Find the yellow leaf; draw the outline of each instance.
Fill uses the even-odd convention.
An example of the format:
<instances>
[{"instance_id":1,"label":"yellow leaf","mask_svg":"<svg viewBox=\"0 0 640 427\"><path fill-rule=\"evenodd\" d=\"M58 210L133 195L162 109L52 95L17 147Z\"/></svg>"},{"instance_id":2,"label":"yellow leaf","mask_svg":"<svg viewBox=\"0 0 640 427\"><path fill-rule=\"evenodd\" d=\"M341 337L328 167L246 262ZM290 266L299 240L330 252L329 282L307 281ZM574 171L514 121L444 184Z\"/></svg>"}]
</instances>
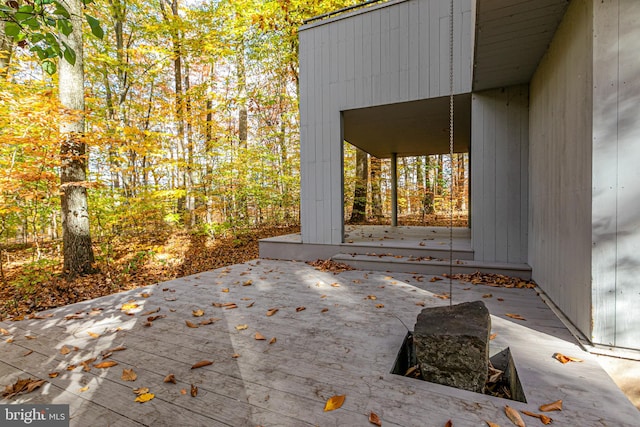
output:
<instances>
[{"instance_id":1,"label":"yellow leaf","mask_svg":"<svg viewBox=\"0 0 640 427\"><path fill-rule=\"evenodd\" d=\"M135 309L139 307L139 305L133 301L131 301L122 305L121 308L122 311L127 311Z\"/></svg>"},{"instance_id":2,"label":"yellow leaf","mask_svg":"<svg viewBox=\"0 0 640 427\"><path fill-rule=\"evenodd\" d=\"M268 310L266 314L268 316L272 316L278 312L280 310L277 308L272 308Z\"/></svg>"},{"instance_id":3,"label":"yellow leaf","mask_svg":"<svg viewBox=\"0 0 640 427\"><path fill-rule=\"evenodd\" d=\"M543 424L546 425L550 424L554 421L551 418L543 414L538 414L531 412L523 410L521 412L526 415L532 417L534 417L540 419Z\"/></svg>"},{"instance_id":4,"label":"yellow leaf","mask_svg":"<svg viewBox=\"0 0 640 427\"><path fill-rule=\"evenodd\" d=\"M188 327L191 328L197 328L200 326L196 324L195 324L188 320L185 321L185 322Z\"/></svg>"},{"instance_id":5,"label":"yellow leaf","mask_svg":"<svg viewBox=\"0 0 640 427\"><path fill-rule=\"evenodd\" d=\"M194 364L191 368L191 369L195 369L210 365L214 364L213 363L212 361L204 360L203 360Z\"/></svg>"},{"instance_id":6,"label":"yellow leaf","mask_svg":"<svg viewBox=\"0 0 640 427\"><path fill-rule=\"evenodd\" d=\"M263 335L258 332L256 332L254 337L256 341L257 340L264 340L266 339Z\"/></svg>"},{"instance_id":7,"label":"yellow leaf","mask_svg":"<svg viewBox=\"0 0 640 427\"><path fill-rule=\"evenodd\" d=\"M344 395L335 395L327 400L326 405L325 403L324 411L332 411L339 408L343 405L346 396Z\"/></svg>"},{"instance_id":8,"label":"yellow leaf","mask_svg":"<svg viewBox=\"0 0 640 427\"><path fill-rule=\"evenodd\" d=\"M141 294L141 297L146 298L150 297L151 295L149 293L145 292Z\"/></svg>"},{"instance_id":9,"label":"yellow leaf","mask_svg":"<svg viewBox=\"0 0 640 427\"><path fill-rule=\"evenodd\" d=\"M137 378L137 374L132 370L134 369L128 369L124 368L123 371L121 378L124 381L135 381Z\"/></svg>"},{"instance_id":10,"label":"yellow leaf","mask_svg":"<svg viewBox=\"0 0 640 427\"><path fill-rule=\"evenodd\" d=\"M224 288L223 287L222 292L227 293L229 292L229 288Z\"/></svg>"},{"instance_id":11,"label":"yellow leaf","mask_svg":"<svg viewBox=\"0 0 640 427\"><path fill-rule=\"evenodd\" d=\"M69 354L71 351L71 349L65 346L64 346L60 349L60 353L63 355Z\"/></svg>"},{"instance_id":12,"label":"yellow leaf","mask_svg":"<svg viewBox=\"0 0 640 427\"><path fill-rule=\"evenodd\" d=\"M204 315L204 311L200 309L196 309L198 310L193 310L192 313L194 317L200 317Z\"/></svg>"},{"instance_id":13,"label":"yellow leaf","mask_svg":"<svg viewBox=\"0 0 640 427\"><path fill-rule=\"evenodd\" d=\"M555 411L561 411L562 409L562 400L557 400L557 401L547 404L539 406L539 410L544 412Z\"/></svg>"},{"instance_id":14,"label":"yellow leaf","mask_svg":"<svg viewBox=\"0 0 640 427\"><path fill-rule=\"evenodd\" d=\"M569 362L581 362L584 360L577 358L573 357L564 355L560 353L556 353L552 356L562 363L565 364Z\"/></svg>"},{"instance_id":15,"label":"yellow leaf","mask_svg":"<svg viewBox=\"0 0 640 427\"><path fill-rule=\"evenodd\" d=\"M106 361L96 364L93 365L94 367L103 369L112 367L118 365L118 363L114 361Z\"/></svg>"},{"instance_id":16,"label":"yellow leaf","mask_svg":"<svg viewBox=\"0 0 640 427\"><path fill-rule=\"evenodd\" d=\"M88 390L89 390L89 386L86 386L81 388L77 391L81 392L84 392Z\"/></svg>"},{"instance_id":17,"label":"yellow leaf","mask_svg":"<svg viewBox=\"0 0 640 427\"><path fill-rule=\"evenodd\" d=\"M371 300L375 300L378 298L374 295L369 295L365 298Z\"/></svg>"},{"instance_id":18,"label":"yellow leaf","mask_svg":"<svg viewBox=\"0 0 640 427\"><path fill-rule=\"evenodd\" d=\"M248 326L247 324L240 324L235 327L235 329L240 331L241 330L245 330L249 327Z\"/></svg>"},{"instance_id":19,"label":"yellow leaf","mask_svg":"<svg viewBox=\"0 0 640 427\"><path fill-rule=\"evenodd\" d=\"M52 372L47 375L51 378L55 378L59 376L59 372Z\"/></svg>"},{"instance_id":20,"label":"yellow leaf","mask_svg":"<svg viewBox=\"0 0 640 427\"><path fill-rule=\"evenodd\" d=\"M86 332L93 338L98 338L100 335L96 333L90 331Z\"/></svg>"},{"instance_id":21,"label":"yellow leaf","mask_svg":"<svg viewBox=\"0 0 640 427\"><path fill-rule=\"evenodd\" d=\"M369 421L370 423L380 427L382 425L381 421L379 417L376 413L372 412L369 415Z\"/></svg>"},{"instance_id":22,"label":"yellow leaf","mask_svg":"<svg viewBox=\"0 0 640 427\"><path fill-rule=\"evenodd\" d=\"M491 334L489 338L490 340L494 340L497 336L497 333L492 333L494 334Z\"/></svg>"},{"instance_id":23,"label":"yellow leaf","mask_svg":"<svg viewBox=\"0 0 640 427\"><path fill-rule=\"evenodd\" d=\"M508 317L518 320L526 320L525 318L518 314L508 313L504 314Z\"/></svg>"},{"instance_id":24,"label":"yellow leaf","mask_svg":"<svg viewBox=\"0 0 640 427\"><path fill-rule=\"evenodd\" d=\"M147 402L153 399L154 399L155 395L152 393L146 393L139 395L135 400L136 402L143 403Z\"/></svg>"},{"instance_id":25,"label":"yellow leaf","mask_svg":"<svg viewBox=\"0 0 640 427\"><path fill-rule=\"evenodd\" d=\"M251 286L252 284L252 280L248 280L244 282L243 285L244 286Z\"/></svg>"},{"instance_id":26,"label":"yellow leaf","mask_svg":"<svg viewBox=\"0 0 640 427\"><path fill-rule=\"evenodd\" d=\"M525 427L525 424L520 415L518 411L514 409L507 405L506 405L504 410L506 415L510 420L513 424L519 427Z\"/></svg>"},{"instance_id":27,"label":"yellow leaf","mask_svg":"<svg viewBox=\"0 0 640 427\"><path fill-rule=\"evenodd\" d=\"M0 334L5 335L9 335L10 333L7 329L1 328L0 329Z\"/></svg>"}]
</instances>

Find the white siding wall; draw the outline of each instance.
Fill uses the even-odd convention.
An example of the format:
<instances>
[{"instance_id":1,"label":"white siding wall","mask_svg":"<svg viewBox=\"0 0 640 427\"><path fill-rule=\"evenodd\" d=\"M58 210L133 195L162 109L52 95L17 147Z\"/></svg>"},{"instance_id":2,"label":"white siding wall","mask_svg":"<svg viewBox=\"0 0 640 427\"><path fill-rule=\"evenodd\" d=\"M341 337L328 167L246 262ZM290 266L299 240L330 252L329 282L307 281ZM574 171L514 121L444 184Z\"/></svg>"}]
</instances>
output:
<instances>
[{"instance_id":1,"label":"white siding wall","mask_svg":"<svg viewBox=\"0 0 640 427\"><path fill-rule=\"evenodd\" d=\"M527 263L528 155L528 86L522 85L507 88L474 93L472 99L471 181L471 219L472 245L475 260L514 263Z\"/></svg>"},{"instance_id":2,"label":"white siding wall","mask_svg":"<svg viewBox=\"0 0 640 427\"><path fill-rule=\"evenodd\" d=\"M449 95L449 0L399 0L372 6L361 11L303 27L300 31L300 101L301 139L301 206L302 240L306 243L342 243L343 230L342 137L341 110L396 103ZM473 20L471 0L456 0L454 8L454 53L455 93L469 93L471 86Z\"/></svg>"},{"instance_id":3,"label":"white siding wall","mask_svg":"<svg viewBox=\"0 0 640 427\"><path fill-rule=\"evenodd\" d=\"M529 263L533 270L533 278L567 316L587 337L591 334L591 222L592 100L592 0L572 1L548 51L538 67L530 85L530 98L529 205Z\"/></svg>"},{"instance_id":4,"label":"white siding wall","mask_svg":"<svg viewBox=\"0 0 640 427\"><path fill-rule=\"evenodd\" d=\"M593 147L593 256L592 260L594 327L592 338L596 343L640 349L640 212L640 79L640 2L636 0L594 0Z\"/></svg>"}]
</instances>

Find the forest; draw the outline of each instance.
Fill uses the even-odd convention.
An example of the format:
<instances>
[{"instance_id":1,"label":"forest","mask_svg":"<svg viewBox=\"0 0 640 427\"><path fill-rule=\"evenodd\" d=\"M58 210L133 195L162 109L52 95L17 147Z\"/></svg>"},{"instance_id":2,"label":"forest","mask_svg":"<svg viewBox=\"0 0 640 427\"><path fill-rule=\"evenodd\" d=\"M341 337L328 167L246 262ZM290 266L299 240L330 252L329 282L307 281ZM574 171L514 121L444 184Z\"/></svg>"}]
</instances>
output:
<instances>
[{"instance_id":1,"label":"forest","mask_svg":"<svg viewBox=\"0 0 640 427\"><path fill-rule=\"evenodd\" d=\"M257 239L299 230L298 29L306 19L362 2L351 0L308 2L297 0L111 0L98 2L75 0L11 0L0 6L0 310L0 318L20 318L32 312L257 257ZM453 187L457 218L465 224L468 205L468 154L454 156L424 156L399 159L398 170L400 184L399 209L405 225L436 224L451 207L447 193ZM372 157L345 142L345 221L353 223L388 223L389 201L389 161ZM75 226L83 232L74 234L66 229ZM68 207L78 202L79 212ZM69 211L83 214L63 216Z\"/></svg>"}]
</instances>

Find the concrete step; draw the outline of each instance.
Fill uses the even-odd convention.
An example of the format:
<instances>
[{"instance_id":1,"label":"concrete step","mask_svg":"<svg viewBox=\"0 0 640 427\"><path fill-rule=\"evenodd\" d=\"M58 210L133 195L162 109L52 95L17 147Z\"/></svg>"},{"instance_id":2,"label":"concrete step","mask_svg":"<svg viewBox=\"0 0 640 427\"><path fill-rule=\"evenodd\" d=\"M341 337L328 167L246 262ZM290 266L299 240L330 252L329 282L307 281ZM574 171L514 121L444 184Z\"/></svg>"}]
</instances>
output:
<instances>
[{"instance_id":1,"label":"concrete step","mask_svg":"<svg viewBox=\"0 0 640 427\"><path fill-rule=\"evenodd\" d=\"M487 262L469 260L455 259L451 265L448 259L440 258L416 257L396 255L368 255L339 253L330 258L337 262L344 263L358 269L365 270L398 272L431 275L438 275L447 274L451 271L455 274L471 274L477 271L489 274L500 274L517 277L527 280L531 280L531 267L527 264L518 264Z\"/></svg>"}]
</instances>

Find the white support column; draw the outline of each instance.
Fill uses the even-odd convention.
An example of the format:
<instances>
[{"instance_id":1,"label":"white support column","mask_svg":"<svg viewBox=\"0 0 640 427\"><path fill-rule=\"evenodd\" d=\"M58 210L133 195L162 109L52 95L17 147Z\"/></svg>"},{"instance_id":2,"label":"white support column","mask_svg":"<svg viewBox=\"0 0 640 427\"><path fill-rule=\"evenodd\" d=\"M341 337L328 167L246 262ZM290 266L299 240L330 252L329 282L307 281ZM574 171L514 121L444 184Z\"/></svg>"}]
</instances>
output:
<instances>
[{"instance_id":1,"label":"white support column","mask_svg":"<svg viewBox=\"0 0 640 427\"><path fill-rule=\"evenodd\" d=\"M392 222L392 226L395 227L398 225L398 207L397 188L398 184L397 169L397 153L391 153L391 205L392 211L391 216Z\"/></svg>"}]
</instances>

